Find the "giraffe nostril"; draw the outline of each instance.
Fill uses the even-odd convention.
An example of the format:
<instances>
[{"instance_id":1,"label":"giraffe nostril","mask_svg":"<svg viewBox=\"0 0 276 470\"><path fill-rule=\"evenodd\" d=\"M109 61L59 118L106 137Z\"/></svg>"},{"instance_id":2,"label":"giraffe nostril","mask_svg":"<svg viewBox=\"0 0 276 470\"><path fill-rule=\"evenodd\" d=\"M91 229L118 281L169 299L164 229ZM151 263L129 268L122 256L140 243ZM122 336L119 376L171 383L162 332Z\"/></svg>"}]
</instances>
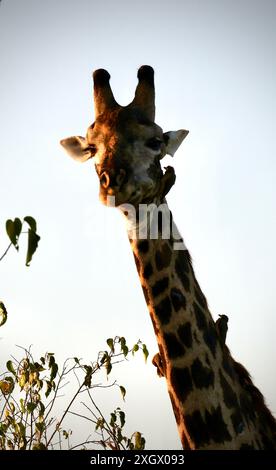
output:
<instances>
[{"instance_id":1,"label":"giraffe nostril","mask_svg":"<svg viewBox=\"0 0 276 470\"><path fill-rule=\"evenodd\" d=\"M109 186L110 182L110 178L107 172L105 171L101 174L100 178L100 182L101 186L103 186L106 190Z\"/></svg>"}]
</instances>

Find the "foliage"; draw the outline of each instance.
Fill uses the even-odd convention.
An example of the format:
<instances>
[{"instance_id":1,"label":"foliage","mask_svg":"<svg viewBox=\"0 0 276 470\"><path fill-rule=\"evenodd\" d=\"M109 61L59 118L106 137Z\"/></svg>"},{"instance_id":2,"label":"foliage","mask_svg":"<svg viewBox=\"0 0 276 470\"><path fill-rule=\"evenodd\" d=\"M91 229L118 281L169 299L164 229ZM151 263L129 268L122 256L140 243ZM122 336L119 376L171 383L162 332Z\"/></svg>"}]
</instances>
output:
<instances>
[{"instance_id":1,"label":"foliage","mask_svg":"<svg viewBox=\"0 0 276 470\"><path fill-rule=\"evenodd\" d=\"M26 257L26 266L29 266L33 256L37 248L40 237L37 233L37 224L35 219L31 216L27 216L22 220L16 217L14 220L8 219L6 222L6 232L9 238L10 243L4 252L0 257L1 262L7 254L11 247L14 246L17 251L19 250L19 237L23 234L28 234L28 243ZM0 326L4 325L7 320L7 311L4 303L0 300ZM28 226L28 231L22 231L24 224Z\"/></svg>"},{"instance_id":2,"label":"foliage","mask_svg":"<svg viewBox=\"0 0 276 470\"><path fill-rule=\"evenodd\" d=\"M107 350L99 352L97 360L89 364L85 364L78 358L67 359L61 368L57 364L54 354L48 352L38 360L34 359L30 350L24 349L24 356L20 361L14 358L6 363L7 371L0 376L0 450L7 449L18 450L33 449L31 450L65 448L87 448L92 445L107 449L117 450L134 449L144 449L145 441L140 432L135 432L129 437L124 434L125 414L119 406L111 413L109 419L105 417L95 401L93 393L98 388L104 388L117 387L124 401L126 394L126 388L115 381L111 384L96 383L96 378L103 369L107 379L115 364L125 360L138 351L142 351L146 360L148 354L146 346L139 341L131 348L127 346L125 337L117 337L107 339ZM84 442L72 445L70 441L72 432L63 427L64 420L70 414L75 415L81 420L88 420L91 424L91 430L93 437L89 436ZM68 383L73 374L78 383L66 407L59 417L56 417L53 410L61 391ZM80 403L84 407L85 415L72 411L73 406ZM87 397L80 402L80 396Z\"/></svg>"},{"instance_id":3,"label":"foliage","mask_svg":"<svg viewBox=\"0 0 276 470\"><path fill-rule=\"evenodd\" d=\"M40 237L37 233L37 226L36 221L32 216L27 216L22 220L16 217L14 220L8 219L6 222L6 231L8 236L10 240L10 243L5 251L0 258L0 261L5 257L11 247L14 246L17 251L19 250L19 237L23 234L28 234L28 244L26 258L26 266L29 266L33 256L37 248ZM24 224L29 226L27 232L22 231Z\"/></svg>"},{"instance_id":4,"label":"foliage","mask_svg":"<svg viewBox=\"0 0 276 470\"><path fill-rule=\"evenodd\" d=\"M121 450L142 450L145 446L145 440L140 431L135 432L130 436L126 436L124 429L126 419L124 411L119 407L112 411L108 420L104 415L96 403L93 395L94 389L117 387L124 401L127 389L115 381L110 384L95 383L95 379L101 371L105 371L105 381L110 374L114 365L125 360L138 351L142 351L146 362L148 355L147 347L140 340L131 348L127 346L125 338L117 336L106 340L108 348L98 353L97 360L89 364L85 364L77 357L67 359L61 367L57 364L54 353L48 352L39 359L35 360L30 350L24 349L24 357L19 360L13 358L6 363L7 371L0 375L0 450L39 450L63 448L72 449L80 448L85 449L92 445L99 446L104 449ZM19 237L24 233L28 235L28 244L26 258L26 265L28 267L37 248L40 237L37 233L37 225L34 218L27 216L22 220L18 218L6 220L6 230L10 243L0 258L0 262L5 257L12 246L19 250ZM83 443L71 445L72 430L67 430L63 427L65 419L71 414L82 420L88 420L91 424L91 434ZM69 384L72 375L77 383L74 392L60 416L56 418L55 409L62 389ZM4 303L0 301L0 326L4 325L7 319L7 312ZM80 403L84 407L86 415L72 411L73 406ZM28 224L28 232L22 231L23 224ZM80 396L85 396L84 400L79 402Z\"/></svg>"}]
</instances>

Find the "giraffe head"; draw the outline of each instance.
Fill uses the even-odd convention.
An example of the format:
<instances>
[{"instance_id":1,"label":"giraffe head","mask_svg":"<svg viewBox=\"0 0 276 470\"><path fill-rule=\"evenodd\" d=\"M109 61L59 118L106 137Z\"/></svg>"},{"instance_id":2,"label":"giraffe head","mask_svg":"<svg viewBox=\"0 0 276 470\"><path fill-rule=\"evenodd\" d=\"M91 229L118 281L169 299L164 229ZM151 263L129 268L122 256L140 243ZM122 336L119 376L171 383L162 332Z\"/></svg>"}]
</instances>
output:
<instances>
[{"instance_id":1,"label":"giraffe head","mask_svg":"<svg viewBox=\"0 0 276 470\"><path fill-rule=\"evenodd\" d=\"M120 106L115 100L109 83L110 75L106 70L100 69L93 73L94 87L95 122L89 127L85 138L80 136L69 137L61 141L70 156L81 162L93 158L100 183L100 199L104 204L108 204L108 196L114 196L116 206L125 203L130 203L136 206L140 203L151 202L158 196L165 196L174 182L175 178L173 169L169 166L164 174L161 167L160 160L167 154L173 155L188 133L186 130L181 130L163 133L162 129L154 122L155 114L154 91L154 70L149 66L142 66L138 72L138 83L133 101L127 106Z\"/></svg>"}]
</instances>

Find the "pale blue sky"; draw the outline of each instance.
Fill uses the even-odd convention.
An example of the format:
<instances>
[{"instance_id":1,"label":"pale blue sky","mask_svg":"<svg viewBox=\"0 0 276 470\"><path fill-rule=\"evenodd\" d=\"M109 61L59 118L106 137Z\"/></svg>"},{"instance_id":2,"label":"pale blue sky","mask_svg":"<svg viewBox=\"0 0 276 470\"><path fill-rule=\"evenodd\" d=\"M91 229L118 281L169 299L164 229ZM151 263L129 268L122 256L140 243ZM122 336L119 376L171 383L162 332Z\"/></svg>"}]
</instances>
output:
<instances>
[{"instance_id":1,"label":"pale blue sky","mask_svg":"<svg viewBox=\"0 0 276 470\"><path fill-rule=\"evenodd\" d=\"M121 217L116 211L102 207L98 200L98 181L91 164L79 165L67 157L59 143L59 139L75 134L84 135L93 118L91 72L101 66L109 70L115 95L120 104L126 104L132 99L136 84L137 68L144 63L155 67L157 120L164 130L189 129L190 133L173 160L178 180L168 199L179 228L193 257L195 270L215 318L222 312L230 317L228 343L235 358L247 367L272 408L276 412L275 386L276 238L275 202L276 158L275 138L276 116L276 3L272 0L174 0L106 1L82 0L2 0L0 8L0 120L1 138L0 169L0 254L8 244L3 229L6 218L31 215L37 218L41 242L30 268L24 268L24 248L20 254L12 253L0 264L1 296L9 311L9 321L1 331L1 355L5 358L15 350L15 344L32 345L38 353L53 349L61 359L71 355L92 359L108 337L119 334L133 341L140 338L147 343L152 356L156 351L155 340ZM137 359L135 368L127 367L118 375L128 388L127 410L129 430L142 429L150 448L178 448L179 442L163 381L157 378L150 363L146 366Z\"/></svg>"}]
</instances>

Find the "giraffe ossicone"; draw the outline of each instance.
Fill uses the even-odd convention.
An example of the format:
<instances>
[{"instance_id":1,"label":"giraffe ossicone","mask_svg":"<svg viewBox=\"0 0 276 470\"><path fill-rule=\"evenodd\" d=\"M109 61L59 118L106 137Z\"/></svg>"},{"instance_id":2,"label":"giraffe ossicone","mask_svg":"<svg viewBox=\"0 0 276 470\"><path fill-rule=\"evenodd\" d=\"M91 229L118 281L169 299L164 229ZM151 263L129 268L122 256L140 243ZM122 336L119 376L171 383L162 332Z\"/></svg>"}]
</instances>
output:
<instances>
[{"instance_id":1,"label":"giraffe ossicone","mask_svg":"<svg viewBox=\"0 0 276 470\"><path fill-rule=\"evenodd\" d=\"M276 441L276 425L274 417L266 406L262 395L254 385L246 369L233 359L225 343L227 328L227 316L222 316L216 326L210 313L207 302L195 276L190 256L173 220L165 198L176 180L173 167L166 167L164 174L160 163L165 154L173 155L189 132L185 130L165 132L155 122L155 109L154 72L150 66L142 66L138 72L138 83L133 101L127 106L123 107L116 102L109 83L110 74L101 68L94 73L94 89L95 121L88 129L86 137L75 136L60 141L72 157L80 161L93 159L100 184L100 199L104 204L119 207L128 220L128 234L146 303L150 314L160 353L153 359L159 374L165 377L182 445L186 449L274 449ZM166 214L165 224L160 209L163 205ZM140 206L146 207L142 215Z\"/></svg>"}]
</instances>

